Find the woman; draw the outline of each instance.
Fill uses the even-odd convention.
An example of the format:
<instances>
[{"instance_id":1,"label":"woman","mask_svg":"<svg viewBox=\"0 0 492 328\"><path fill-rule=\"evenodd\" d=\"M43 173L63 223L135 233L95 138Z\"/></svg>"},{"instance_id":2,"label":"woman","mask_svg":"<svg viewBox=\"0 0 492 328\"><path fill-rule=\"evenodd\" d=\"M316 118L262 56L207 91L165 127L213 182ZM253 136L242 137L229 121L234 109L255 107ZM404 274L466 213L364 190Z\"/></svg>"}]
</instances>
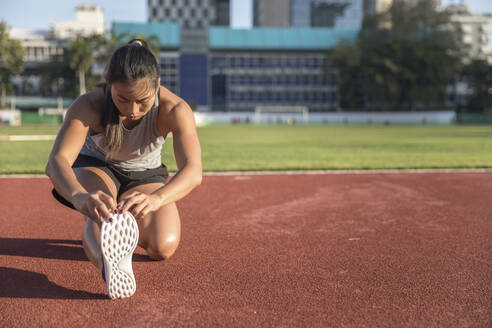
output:
<instances>
[{"instance_id":1,"label":"woman","mask_svg":"<svg viewBox=\"0 0 492 328\"><path fill-rule=\"evenodd\" d=\"M185 196L202 182L201 150L192 111L187 104L160 84L159 64L142 39L135 39L115 51L105 72L105 85L77 98L70 107L55 142L45 171L54 185L53 194L60 202L77 210L86 216L86 222L83 234L83 245L88 258L103 274L110 298L130 297L135 291L135 281L131 266L131 257L137 243L146 250L150 258L156 260L168 259L175 251L180 239L180 218L175 202ZM166 137L171 132L178 171L168 183L166 167L161 163L161 149Z\"/></svg>"}]
</instances>

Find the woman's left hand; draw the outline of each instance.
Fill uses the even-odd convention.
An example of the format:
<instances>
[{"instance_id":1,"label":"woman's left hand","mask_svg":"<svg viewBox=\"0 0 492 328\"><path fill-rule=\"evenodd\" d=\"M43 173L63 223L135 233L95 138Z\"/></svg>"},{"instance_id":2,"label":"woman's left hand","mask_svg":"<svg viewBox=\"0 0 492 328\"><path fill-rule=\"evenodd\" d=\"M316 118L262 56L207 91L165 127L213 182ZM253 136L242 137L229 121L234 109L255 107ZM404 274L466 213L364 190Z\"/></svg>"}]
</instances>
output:
<instances>
[{"instance_id":1,"label":"woman's left hand","mask_svg":"<svg viewBox=\"0 0 492 328\"><path fill-rule=\"evenodd\" d=\"M149 194L142 193L142 192L135 191L128 195L124 198L120 200L117 207L120 213L124 213L128 211L137 219L143 218L148 214L155 211L161 207L161 200L157 195Z\"/></svg>"}]
</instances>

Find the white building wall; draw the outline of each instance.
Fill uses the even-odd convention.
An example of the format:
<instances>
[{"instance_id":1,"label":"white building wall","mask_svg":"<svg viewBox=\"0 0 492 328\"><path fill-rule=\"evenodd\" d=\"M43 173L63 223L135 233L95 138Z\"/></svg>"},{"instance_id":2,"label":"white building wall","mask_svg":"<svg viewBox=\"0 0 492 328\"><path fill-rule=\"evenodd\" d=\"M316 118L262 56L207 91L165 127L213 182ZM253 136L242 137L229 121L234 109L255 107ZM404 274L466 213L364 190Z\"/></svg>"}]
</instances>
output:
<instances>
[{"instance_id":1,"label":"white building wall","mask_svg":"<svg viewBox=\"0 0 492 328\"><path fill-rule=\"evenodd\" d=\"M57 22L53 23L53 34L55 38L62 39L72 38L78 36L82 36L86 37L95 34L99 35L104 34L105 30L104 23L104 17L102 8L98 6L93 6L83 5L76 8L76 19L72 21Z\"/></svg>"},{"instance_id":2,"label":"white building wall","mask_svg":"<svg viewBox=\"0 0 492 328\"><path fill-rule=\"evenodd\" d=\"M463 33L462 40L463 44L469 48L469 59L482 59L491 62L492 56L492 16L479 15L475 15L467 13L455 14L450 17L452 21L459 24Z\"/></svg>"}]
</instances>

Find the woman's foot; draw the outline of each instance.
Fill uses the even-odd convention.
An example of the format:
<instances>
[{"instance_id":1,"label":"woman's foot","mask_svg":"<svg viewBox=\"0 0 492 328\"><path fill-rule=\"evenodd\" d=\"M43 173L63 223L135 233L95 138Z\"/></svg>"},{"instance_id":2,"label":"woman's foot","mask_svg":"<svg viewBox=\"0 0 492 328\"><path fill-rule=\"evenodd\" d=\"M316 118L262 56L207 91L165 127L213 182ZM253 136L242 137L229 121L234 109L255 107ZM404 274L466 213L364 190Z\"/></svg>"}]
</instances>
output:
<instances>
[{"instance_id":1,"label":"woman's foot","mask_svg":"<svg viewBox=\"0 0 492 328\"><path fill-rule=\"evenodd\" d=\"M138 242L139 234L137 222L129 212L122 214L114 214L112 218L112 222L105 220L101 227L101 235L102 267L103 278L106 283L109 296L112 299L130 297L136 292L136 283L132 268L132 256Z\"/></svg>"}]
</instances>

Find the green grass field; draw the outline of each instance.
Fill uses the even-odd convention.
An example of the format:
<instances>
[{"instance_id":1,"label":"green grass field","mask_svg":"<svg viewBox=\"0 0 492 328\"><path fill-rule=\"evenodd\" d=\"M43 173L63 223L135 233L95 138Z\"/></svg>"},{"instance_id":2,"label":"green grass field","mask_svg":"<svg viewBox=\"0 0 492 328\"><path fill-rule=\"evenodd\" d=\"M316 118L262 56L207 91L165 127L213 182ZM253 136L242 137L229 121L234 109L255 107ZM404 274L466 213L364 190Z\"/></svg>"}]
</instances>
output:
<instances>
[{"instance_id":1,"label":"green grass field","mask_svg":"<svg viewBox=\"0 0 492 328\"><path fill-rule=\"evenodd\" d=\"M487 126L368 126L307 125L287 126L282 125L258 126L241 125L233 126L200 126L199 135L202 147L204 171L288 170L390 169L439 168L492 168L492 128ZM27 173L43 173L53 141L0 141L0 174ZM0 135L56 134L60 126L52 125L32 125L15 128L11 127L0 127ZM172 139L168 138L163 155L163 160L172 172L176 170L172 149Z\"/></svg>"}]
</instances>

